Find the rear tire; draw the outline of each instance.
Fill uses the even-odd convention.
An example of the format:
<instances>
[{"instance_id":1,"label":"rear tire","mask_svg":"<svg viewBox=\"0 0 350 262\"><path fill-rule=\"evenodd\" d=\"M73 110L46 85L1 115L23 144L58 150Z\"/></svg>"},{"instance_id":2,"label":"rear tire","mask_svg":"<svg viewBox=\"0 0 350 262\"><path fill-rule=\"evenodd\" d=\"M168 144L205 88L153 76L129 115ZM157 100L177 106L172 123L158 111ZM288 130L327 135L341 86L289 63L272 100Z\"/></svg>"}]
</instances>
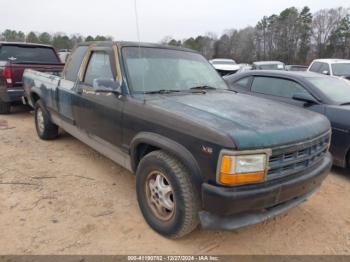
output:
<instances>
[{"instance_id":1,"label":"rear tire","mask_svg":"<svg viewBox=\"0 0 350 262\"><path fill-rule=\"evenodd\" d=\"M190 180L190 174L185 166L177 159L163 151L153 151L147 155L141 160L136 173L136 187L139 206L147 223L157 232L162 235L169 238L180 238L193 231L198 226L199 222L198 214L200 207L200 203L199 196L193 182Z\"/></svg>"},{"instance_id":2,"label":"rear tire","mask_svg":"<svg viewBox=\"0 0 350 262\"><path fill-rule=\"evenodd\" d=\"M0 99L0 114L9 114L11 110L11 104L7 102L5 102Z\"/></svg>"},{"instance_id":3,"label":"rear tire","mask_svg":"<svg viewBox=\"0 0 350 262\"><path fill-rule=\"evenodd\" d=\"M57 138L58 134L58 126L53 123L52 122L50 118L49 114L46 109L42 102L38 100L35 105L35 124L37 133L40 138L44 140L51 140Z\"/></svg>"}]
</instances>

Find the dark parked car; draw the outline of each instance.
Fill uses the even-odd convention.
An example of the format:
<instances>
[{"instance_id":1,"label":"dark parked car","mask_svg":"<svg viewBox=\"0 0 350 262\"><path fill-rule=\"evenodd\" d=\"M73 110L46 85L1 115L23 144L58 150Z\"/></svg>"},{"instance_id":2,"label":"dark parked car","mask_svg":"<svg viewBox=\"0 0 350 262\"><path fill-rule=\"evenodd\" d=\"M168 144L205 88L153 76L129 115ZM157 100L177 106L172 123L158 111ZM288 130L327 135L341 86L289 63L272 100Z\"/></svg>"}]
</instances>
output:
<instances>
[{"instance_id":1,"label":"dark parked car","mask_svg":"<svg viewBox=\"0 0 350 262\"><path fill-rule=\"evenodd\" d=\"M309 72L258 71L256 71L254 72L248 72L225 78L233 90L243 93L266 98L290 104L313 111L320 113L328 117L332 126L332 141L330 150L334 158L334 164L341 167L349 167L350 163L350 85L346 80Z\"/></svg>"},{"instance_id":2,"label":"dark parked car","mask_svg":"<svg viewBox=\"0 0 350 262\"><path fill-rule=\"evenodd\" d=\"M284 68L286 68L286 71L307 71L308 67L307 66L299 65L288 65Z\"/></svg>"},{"instance_id":3,"label":"dark parked car","mask_svg":"<svg viewBox=\"0 0 350 262\"><path fill-rule=\"evenodd\" d=\"M252 65L252 70L285 70L285 64L279 61L257 61L259 62L254 62Z\"/></svg>"},{"instance_id":4,"label":"dark parked car","mask_svg":"<svg viewBox=\"0 0 350 262\"><path fill-rule=\"evenodd\" d=\"M24 94L22 77L25 69L31 68L39 71L46 72L59 73L63 67L53 47L45 45L21 43L0 42L0 114L10 113L11 105L21 102L21 98Z\"/></svg>"},{"instance_id":5,"label":"dark parked car","mask_svg":"<svg viewBox=\"0 0 350 262\"><path fill-rule=\"evenodd\" d=\"M192 231L200 222L204 228L232 229L260 222L300 204L319 187L331 168L332 162L328 149L330 140L330 123L324 116L290 106L230 91L224 81L203 56L190 50L160 45L118 42L109 42L92 45L82 44L71 55L62 78L28 69L24 75L26 96L29 103L35 107L35 122L38 136L43 139L57 138L59 126L127 169L136 174L136 187L139 205L146 220L153 229L168 237L180 237Z\"/></svg>"}]
</instances>

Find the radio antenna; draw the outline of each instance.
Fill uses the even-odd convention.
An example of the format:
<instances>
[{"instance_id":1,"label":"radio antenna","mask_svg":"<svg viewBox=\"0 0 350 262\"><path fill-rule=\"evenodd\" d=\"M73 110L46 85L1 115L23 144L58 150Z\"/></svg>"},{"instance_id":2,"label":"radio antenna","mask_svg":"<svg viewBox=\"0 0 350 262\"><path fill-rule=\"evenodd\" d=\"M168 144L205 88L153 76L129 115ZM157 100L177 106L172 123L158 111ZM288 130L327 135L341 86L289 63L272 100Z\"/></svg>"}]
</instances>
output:
<instances>
[{"instance_id":1,"label":"radio antenna","mask_svg":"<svg viewBox=\"0 0 350 262\"><path fill-rule=\"evenodd\" d=\"M141 40L140 35L139 22L138 11L137 4L137 0L134 0L134 8L136 23L137 38L138 42L138 47L139 57L141 65L142 67L143 65L143 64L141 60L142 56L141 47ZM144 103L146 102L145 95L144 78L144 70L142 70L142 87L143 99Z\"/></svg>"}]
</instances>

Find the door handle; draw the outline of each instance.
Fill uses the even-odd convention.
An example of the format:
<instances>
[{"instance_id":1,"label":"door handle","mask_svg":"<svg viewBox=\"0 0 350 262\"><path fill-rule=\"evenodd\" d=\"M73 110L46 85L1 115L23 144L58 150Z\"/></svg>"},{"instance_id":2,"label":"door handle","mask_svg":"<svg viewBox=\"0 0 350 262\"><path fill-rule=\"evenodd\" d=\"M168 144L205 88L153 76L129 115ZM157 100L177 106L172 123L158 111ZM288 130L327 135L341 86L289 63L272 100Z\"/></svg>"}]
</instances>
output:
<instances>
[{"instance_id":1,"label":"door handle","mask_svg":"<svg viewBox=\"0 0 350 262\"><path fill-rule=\"evenodd\" d=\"M76 89L77 94L80 94L80 96L83 92L83 88L80 86L79 85Z\"/></svg>"}]
</instances>

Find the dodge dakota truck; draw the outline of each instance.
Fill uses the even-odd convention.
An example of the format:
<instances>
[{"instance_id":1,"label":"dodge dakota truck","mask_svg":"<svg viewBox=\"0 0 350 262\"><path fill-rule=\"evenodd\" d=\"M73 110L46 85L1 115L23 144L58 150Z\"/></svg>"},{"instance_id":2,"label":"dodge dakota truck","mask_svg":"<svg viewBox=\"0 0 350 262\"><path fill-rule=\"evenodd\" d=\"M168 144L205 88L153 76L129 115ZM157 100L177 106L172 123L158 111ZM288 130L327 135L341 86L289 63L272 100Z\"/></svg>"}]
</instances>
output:
<instances>
[{"instance_id":1,"label":"dodge dakota truck","mask_svg":"<svg viewBox=\"0 0 350 262\"><path fill-rule=\"evenodd\" d=\"M332 159L328 151L330 140L330 123L324 116L291 106L230 91L227 85L205 58L193 51L181 48L150 44L123 42L81 43L69 58L61 76L30 70L24 72L24 83L27 102L35 108L35 125L38 136L45 140L57 138L59 127L132 172L136 175L136 189L139 206L146 221L155 231L169 238L179 238L189 233L199 225L208 229L235 229L261 222L300 204L319 188L331 168Z\"/></svg>"},{"instance_id":2,"label":"dodge dakota truck","mask_svg":"<svg viewBox=\"0 0 350 262\"><path fill-rule=\"evenodd\" d=\"M26 43L0 42L0 114L5 114L10 113L11 106L17 103L21 103L21 98L24 92L22 79L24 70L30 68L44 72L58 73L62 71L63 67L53 47L45 45Z\"/></svg>"}]
</instances>

